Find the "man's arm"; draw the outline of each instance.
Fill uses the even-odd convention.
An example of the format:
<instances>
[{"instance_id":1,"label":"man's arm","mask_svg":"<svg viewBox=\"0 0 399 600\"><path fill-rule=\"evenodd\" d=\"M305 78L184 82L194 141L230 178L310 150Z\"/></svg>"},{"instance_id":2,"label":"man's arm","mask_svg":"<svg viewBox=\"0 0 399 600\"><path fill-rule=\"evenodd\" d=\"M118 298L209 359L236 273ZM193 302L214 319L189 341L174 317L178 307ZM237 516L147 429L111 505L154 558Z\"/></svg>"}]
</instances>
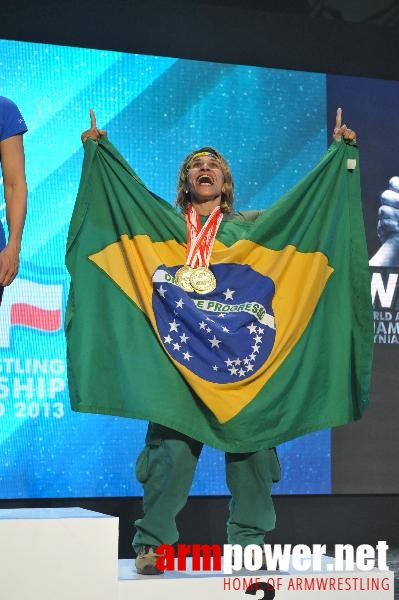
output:
<instances>
[{"instance_id":1,"label":"man's arm","mask_svg":"<svg viewBox=\"0 0 399 600\"><path fill-rule=\"evenodd\" d=\"M4 192L6 203L6 216L9 234L7 246L0 253L0 285L6 286L10 284L17 274L19 263L19 255L21 244L22 234L26 216L27 198L27 187L25 173L25 161L22 135L15 135L0 142L0 153L3 176Z\"/></svg>"}]
</instances>

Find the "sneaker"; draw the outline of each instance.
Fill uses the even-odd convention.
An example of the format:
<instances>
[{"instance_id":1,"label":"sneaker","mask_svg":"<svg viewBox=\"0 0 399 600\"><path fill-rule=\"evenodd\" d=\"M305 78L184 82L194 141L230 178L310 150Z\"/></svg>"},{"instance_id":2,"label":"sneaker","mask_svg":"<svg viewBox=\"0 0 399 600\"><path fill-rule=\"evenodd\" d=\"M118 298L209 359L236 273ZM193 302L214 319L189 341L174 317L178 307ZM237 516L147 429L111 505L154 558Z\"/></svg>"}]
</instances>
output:
<instances>
[{"instance_id":1,"label":"sneaker","mask_svg":"<svg viewBox=\"0 0 399 600\"><path fill-rule=\"evenodd\" d=\"M264 550L262 547L263 546L259 546L262 548L262 563L259 569L260 570L268 570L268 568L266 562L266 558ZM254 559L254 551L253 549L252 553L253 561Z\"/></svg>"},{"instance_id":2,"label":"sneaker","mask_svg":"<svg viewBox=\"0 0 399 600\"><path fill-rule=\"evenodd\" d=\"M260 568L260 570L269 570L266 562L266 558L264 549L261 545L262 549L262 564ZM277 564L275 568L276 571L280 570L279 569L279 565Z\"/></svg>"},{"instance_id":3,"label":"sneaker","mask_svg":"<svg viewBox=\"0 0 399 600\"><path fill-rule=\"evenodd\" d=\"M164 571L158 569L156 565L156 560L161 555L156 554L155 548L145 545L140 547L137 556L135 560L135 564L137 573L141 575L160 575L164 573Z\"/></svg>"},{"instance_id":4,"label":"sneaker","mask_svg":"<svg viewBox=\"0 0 399 600\"><path fill-rule=\"evenodd\" d=\"M262 551L262 564L260 568L260 570L265 570L267 571L268 569L266 561L266 558L265 553L263 548Z\"/></svg>"}]
</instances>

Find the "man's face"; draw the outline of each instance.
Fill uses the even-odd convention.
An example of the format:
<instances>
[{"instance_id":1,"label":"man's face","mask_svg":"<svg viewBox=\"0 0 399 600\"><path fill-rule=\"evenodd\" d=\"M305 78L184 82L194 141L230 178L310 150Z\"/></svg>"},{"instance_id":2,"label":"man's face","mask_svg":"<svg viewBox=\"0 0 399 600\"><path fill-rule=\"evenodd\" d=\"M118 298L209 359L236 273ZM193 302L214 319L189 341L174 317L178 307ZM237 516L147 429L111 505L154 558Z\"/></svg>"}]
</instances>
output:
<instances>
[{"instance_id":1,"label":"man's face","mask_svg":"<svg viewBox=\"0 0 399 600\"><path fill-rule=\"evenodd\" d=\"M221 200L221 195L224 190L224 175L219 160L215 157L211 155L197 156L190 162L187 174L187 182L192 201L203 202L220 198Z\"/></svg>"}]
</instances>

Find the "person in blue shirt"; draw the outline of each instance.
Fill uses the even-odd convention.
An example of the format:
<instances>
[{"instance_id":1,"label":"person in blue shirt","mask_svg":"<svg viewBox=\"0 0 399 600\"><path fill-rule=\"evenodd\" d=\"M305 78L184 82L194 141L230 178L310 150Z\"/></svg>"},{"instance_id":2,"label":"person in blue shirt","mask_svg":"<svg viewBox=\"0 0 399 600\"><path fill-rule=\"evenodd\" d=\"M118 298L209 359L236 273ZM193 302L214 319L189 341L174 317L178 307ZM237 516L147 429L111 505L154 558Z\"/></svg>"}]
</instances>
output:
<instances>
[{"instance_id":1,"label":"person in blue shirt","mask_svg":"<svg viewBox=\"0 0 399 600\"><path fill-rule=\"evenodd\" d=\"M22 235L26 216L27 198L27 188L25 172L25 163L23 143L23 135L27 130L25 122L16 104L7 98L0 96L0 160L3 178L4 194L6 205L6 217L8 229L8 239L6 243L4 228L0 222L0 302L4 286L10 285L18 273L19 259Z\"/></svg>"}]
</instances>

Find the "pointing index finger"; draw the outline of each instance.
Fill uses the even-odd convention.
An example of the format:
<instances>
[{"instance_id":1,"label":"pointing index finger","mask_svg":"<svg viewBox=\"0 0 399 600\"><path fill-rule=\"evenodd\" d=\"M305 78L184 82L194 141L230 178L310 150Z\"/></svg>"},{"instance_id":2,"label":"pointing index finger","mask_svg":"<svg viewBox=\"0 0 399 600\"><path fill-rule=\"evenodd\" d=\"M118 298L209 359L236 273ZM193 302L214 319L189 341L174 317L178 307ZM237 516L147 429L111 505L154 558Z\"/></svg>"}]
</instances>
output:
<instances>
[{"instance_id":1,"label":"pointing index finger","mask_svg":"<svg viewBox=\"0 0 399 600\"><path fill-rule=\"evenodd\" d=\"M97 128L96 122L96 118L93 109L90 109L90 114L91 128Z\"/></svg>"},{"instance_id":2,"label":"pointing index finger","mask_svg":"<svg viewBox=\"0 0 399 600\"><path fill-rule=\"evenodd\" d=\"M338 108L337 110L336 117L336 122L335 127L336 129L340 129L342 124L342 108Z\"/></svg>"}]
</instances>

